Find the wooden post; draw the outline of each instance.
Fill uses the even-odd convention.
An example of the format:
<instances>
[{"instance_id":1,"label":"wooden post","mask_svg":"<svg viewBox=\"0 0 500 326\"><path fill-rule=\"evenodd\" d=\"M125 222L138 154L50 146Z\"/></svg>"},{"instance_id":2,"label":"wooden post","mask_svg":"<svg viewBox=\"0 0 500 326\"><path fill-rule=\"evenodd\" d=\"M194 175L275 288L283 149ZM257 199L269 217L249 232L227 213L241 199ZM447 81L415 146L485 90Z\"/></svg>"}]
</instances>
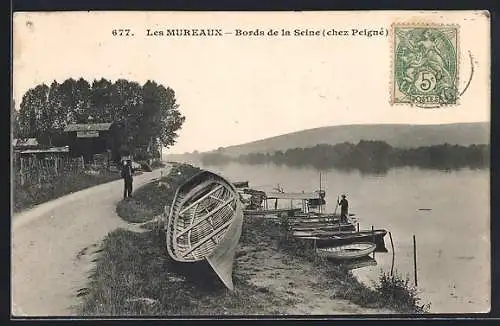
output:
<instances>
[{"instance_id":1,"label":"wooden post","mask_svg":"<svg viewBox=\"0 0 500 326\"><path fill-rule=\"evenodd\" d=\"M320 199L321 198L320 196L322 187L321 180L322 182L321 177L321 171L319 174L319 191L318 195ZM322 211L322 206L320 201L319 203L319 212L321 215Z\"/></svg>"},{"instance_id":2,"label":"wooden post","mask_svg":"<svg viewBox=\"0 0 500 326\"><path fill-rule=\"evenodd\" d=\"M318 256L317 244L317 240L316 239L312 240L314 241L314 249L313 247L314 253L314 261L317 261L319 257Z\"/></svg>"},{"instance_id":3,"label":"wooden post","mask_svg":"<svg viewBox=\"0 0 500 326\"><path fill-rule=\"evenodd\" d=\"M58 176L58 159L56 156L54 159L54 165L55 175Z\"/></svg>"},{"instance_id":4,"label":"wooden post","mask_svg":"<svg viewBox=\"0 0 500 326\"><path fill-rule=\"evenodd\" d=\"M414 269L415 287L419 286L418 285L417 276L417 261L416 244L416 239L415 235L413 235L413 239L414 263Z\"/></svg>"},{"instance_id":5,"label":"wooden post","mask_svg":"<svg viewBox=\"0 0 500 326\"><path fill-rule=\"evenodd\" d=\"M43 167L40 161L40 160L37 159L35 162L36 162L36 166L37 178L38 185L42 184L41 183L41 171L43 171Z\"/></svg>"},{"instance_id":6,"label":"wooden post","mask_svg":"<svg viewBox=\"0 0 500 326\"><path fill-rule=\"evenodd\" d=\"M395 254L394 249L393 240L391 232L389 232L390 242L391 240L392 255L392 259L391 270L390 275L393 276L394 263L395 259Z\"/></svg>"},{"instance_id":7,"label":"wooden post","mask_svg":"<svg viewBox=\"0 0 500 326\"><path fill-rule=\"evenodd\" d=\"M372 242L375 243L375 238L374 227L372 224L371 228L372 232ZM375 259L375 251L377 250L373 251L373 259Z\"/></svg>"},{"instance_id":8,"label":"wooden post","mask_svg":"<svg viewBox=\"0 0 500 326\"><path fill-rule=\"evenodd\" d=\"M357 231L359 234L359 221L357 224Z\"/></svg>"},{"instance_id":9,"label":"wooden post","mask_svg":"<svg viewBox=\"0 0 500 326\"><path fill-rule=\"evenodd\" d=\"M24 175L24 158L22 157L20 157L20 179L21 185L24 185L25 180Z\"/></svg>"}]
</instances>

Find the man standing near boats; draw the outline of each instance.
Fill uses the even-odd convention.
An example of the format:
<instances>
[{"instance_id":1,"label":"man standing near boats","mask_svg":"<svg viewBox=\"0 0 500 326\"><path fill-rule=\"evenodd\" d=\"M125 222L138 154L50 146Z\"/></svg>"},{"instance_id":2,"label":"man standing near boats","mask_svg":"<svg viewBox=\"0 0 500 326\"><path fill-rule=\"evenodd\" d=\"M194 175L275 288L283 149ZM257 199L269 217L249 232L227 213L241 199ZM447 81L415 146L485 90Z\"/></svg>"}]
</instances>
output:
<instances>
[{"instance_id":1,"label":"man standing near boats","mask_svg":"<svg viewBox=\"0 0 500 326\"><path fill-rule=\"evenodd\" d=\"M348 202L345 194L342 194L342 199L337 203L340 205L341 209L341 222L343 223L347 223L348 211Z\"/></svg>"},{"instance_id":2,"label":"man standing near boats","mask_svg":"<svg viewBox=\"0 0 500 326\"><path fill-rule=\"evenodd\" d=\"M124 180L124 190L123 197L124 199L133 197L132 196L133 178L133 174L134 170L132 166L132 160L127 158L123 163L121 174L121 176Z\"/></svg>"}]
</instances>

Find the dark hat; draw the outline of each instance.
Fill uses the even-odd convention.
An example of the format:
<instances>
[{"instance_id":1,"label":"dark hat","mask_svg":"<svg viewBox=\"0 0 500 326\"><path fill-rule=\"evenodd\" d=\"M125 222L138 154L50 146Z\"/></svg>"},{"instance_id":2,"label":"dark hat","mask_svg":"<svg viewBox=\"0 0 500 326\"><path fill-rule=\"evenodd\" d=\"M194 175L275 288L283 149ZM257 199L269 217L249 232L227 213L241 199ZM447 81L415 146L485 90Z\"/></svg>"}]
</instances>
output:
<instances>
[{"instance_id":1,"label":"dark hat","mask_svg":"<svg viewBox=\"0 0 500 326\"><path fill-rule=\"evenodd\" d=\"M347 196L344 194L342 194L341 197L345 198Z\"/></svg>"}]
</instances>

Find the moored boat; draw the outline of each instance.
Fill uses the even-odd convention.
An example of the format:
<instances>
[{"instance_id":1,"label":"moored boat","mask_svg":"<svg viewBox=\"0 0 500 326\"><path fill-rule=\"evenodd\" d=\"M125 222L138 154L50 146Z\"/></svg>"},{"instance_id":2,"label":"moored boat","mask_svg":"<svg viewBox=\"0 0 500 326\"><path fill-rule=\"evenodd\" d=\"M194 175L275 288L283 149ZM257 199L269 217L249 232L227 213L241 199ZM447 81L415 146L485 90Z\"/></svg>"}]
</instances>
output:
<instances>
[{"instance_id":1,"label":"moored boat","mask_svg":"<svg viewBox=\"0 0 500 326\"><path fill-rule=\"evenodd\" d=\"M295 238L306 240L314 240L318 248L325 247L346 244L350 244L356 242L368 242L375 243L377 247L375 251L382 252L387 252L387 247L386 249L384 238L387 233L387 231L383 229L377 229L373 231L365 231L355 232L349 231L345 232L333 231L323 231L321 230L313 231L308 234L303 234L295 237Z\"/></svg>"},{"instance_id":2,"label":"moored boat","mask_svg":"<svg viewBox=\"0 0 500 326\"><path fill-rule=\"evenodd\" d=\"M242 206L235 186L220 176L208 171L202 171L188 180L177 189L170 209L165 229L167 250L170 256L176 261L188 263L206 260L214 270L227 288L233 291L232 271L235 252L241 234L243 219Z\"/></svg>"},{"instance_id":3,"label":"moored boat","mask_svg":"<svg viewBox=\"0 0 500 326\"><path fill-rule=\"evenodd\" d=\"M308 231L312 232L329 231L333 232L346 231L355 231L356 227L351 223L324 223L313 225L308 225L314 223L307 223L309 224L294 225L291 227L292 231Z\"/></svg>"},{"instance_id":4,"label":"moored boat","mask_svg":"<svg viewBox=\"0 0 500 326\"><path fill-rule=\"evenodd\" d=\"M357 243L348 244L332 247L317 248L316 251L319 256L332 259L354 259L363 257L368 255L375 251L376 247L376 244L368 242L355 242Z\"/></svg>"},{"instance_id":5,"label":"moored boat","mask_svg":"<svg viewBox=\"0 0 500 326\"><path fill-rule=\"evenodd\" d=\"M300 208L286 208L282 209L247 209L243 210L244 214L244 215L253 216L257 215L260 216L276 216L276 218L281 214L293 214L301 210Z\"/></svg>"},{"instance_id":6,"label":"moored boat","mask_svg":"<svg viewBox=\"0 0 500 326\"><path fill-rule=\"evenodd\" d=\"M249 181L239 181L237 182L233 182L234 187L237 188L248 188L249 186Z\"/></svg>"}]
</instances>

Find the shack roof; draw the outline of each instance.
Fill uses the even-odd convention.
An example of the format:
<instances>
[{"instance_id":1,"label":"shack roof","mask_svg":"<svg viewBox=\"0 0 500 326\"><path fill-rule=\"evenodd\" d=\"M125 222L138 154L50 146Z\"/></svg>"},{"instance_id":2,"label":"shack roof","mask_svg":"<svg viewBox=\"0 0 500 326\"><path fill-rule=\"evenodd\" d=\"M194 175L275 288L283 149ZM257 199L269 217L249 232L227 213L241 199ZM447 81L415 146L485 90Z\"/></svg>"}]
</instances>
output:
<instances>
[{"instance_id":1,"label":"shack roof","mask_svg":"<svg viewBox=\"0 0 500 326\"><path fill-rule=\"evenodd\" d=\"M54 147L46 149L34 149L26 150L19 152L22 154L29 154L48 153L62 153L69 152L69 147L67 146L63 146L65 147Z\"/></svg>"},{"instance_id":2,"label":"shack roof","mask_svg":"<svg viewBox=\"0 0 500 326\"><path fill-rule=\"evenodd\" d=\"M15 138L14 140L13 138L12 145L15 147L34 147L39 146L39 144L36 138L19 139Z\"/></svg>"},{"instance_id":3,"label":"shack roof","mask_svg":"<svg viewBox=\"0 0 500 326\"><path fill-rule=\"evenodd\" d=\"M302 200L315 199L319 198L319 193L313 193L315 192L309 193L291 193L271 192L266 192L266 195L267 199L279 199L298 200Z\"/></svg>"},{"instance_id":4,"label":"shack roof","mask_svg":"<svg viewBox=\"0 0 500 326\"><path fill-rule=\"evenodd\" d=\"M109 130L112 124L113 123L96 123L92 124L71 124L66 126L64 130L65 132L84 131L105 131Z\"/></svg>"}]
</instances>

